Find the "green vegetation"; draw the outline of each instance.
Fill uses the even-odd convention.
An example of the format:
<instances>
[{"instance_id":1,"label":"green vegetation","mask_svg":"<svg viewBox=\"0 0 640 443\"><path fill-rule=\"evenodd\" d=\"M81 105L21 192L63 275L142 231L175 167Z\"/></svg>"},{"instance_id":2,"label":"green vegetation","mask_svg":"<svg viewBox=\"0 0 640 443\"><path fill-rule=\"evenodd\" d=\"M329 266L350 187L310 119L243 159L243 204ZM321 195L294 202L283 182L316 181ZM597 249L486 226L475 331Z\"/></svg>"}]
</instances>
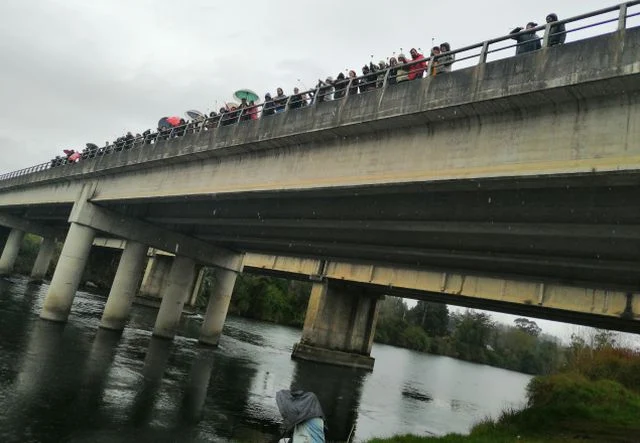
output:
<instances>
[{"instance_id":1,"label":"green vegetation","mask_svg":"<svg viewBox=\"0 0 640 443\"><path fill-rule=\"evenodd\" d=\"M240 316L265 321L291 326L299 327L303 325L308 300L311 288L310 283L260 276L241 274L237 279L229 308L229 313ZM195 306L202 307L206 306L210 291L215 286L215 271L207 267L203 281L202 288Z\"/></svg>"},{"instance_id":2,"label":"green vegetation","mask_svg":"<svg viewBox=\"0 0 640 443\"><path fill-rule=\"evenodd\" d=\"M22 242L20 253L17 258L14 269L17 274L30 274L34 263L38 253L41 241L40 237L30 234L26 234Z\"/></svg>"},{"instance_id":3,"label":"green vegetation","mask_svg":"<svg viewBox=\"0 0 640 443\"><path fill-rule=\"evenodd\" d=\"M387 297L382 303L375 338L378 342L460 359L504 368L531 374L548 374L558 369L565 361L564 351L555 338L541 335L541 331L535 322L522 318L516 319L514 326L499 325L492 321L488 314L469 310L463 313L450 314L446 305L421 301L413 308L408 308L402 299Z\"/></svg>"},{"instance_id":4,"label":"green vegetation","mask_svg":"<svg viewBox=\"0 0 640 443\"><path fill-rule=\"evenodd\" d=\"M640 352L622 348L616 345L614 333L600 330L588 343L584 338L573 336L571 345L567 348L567 363L554 375L534 377L527 388L527 406L519 411L513 410L504 412L497 420L486 420L476 425L468 436L454 435L439 437L398 436L388 439L376 439L371 442L395 442L402 443L443 442L575 442L587 440L597 442L637 442L640 431Z\"/></svg>"}]
</instances>

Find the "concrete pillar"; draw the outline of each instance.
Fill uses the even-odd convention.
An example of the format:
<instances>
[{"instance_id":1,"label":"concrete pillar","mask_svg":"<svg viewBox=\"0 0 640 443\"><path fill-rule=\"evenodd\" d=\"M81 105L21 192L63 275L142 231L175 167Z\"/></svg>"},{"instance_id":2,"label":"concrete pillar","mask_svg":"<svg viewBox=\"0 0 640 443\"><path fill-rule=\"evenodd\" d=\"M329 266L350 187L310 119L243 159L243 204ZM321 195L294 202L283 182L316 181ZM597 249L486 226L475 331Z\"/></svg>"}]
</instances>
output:
<instances>
[{"instance_id":1,"label":"concrete pillar","mask_svg":"<svg viewBox=\"0 0 640 443\"><path fill-rule=\"evenodd\" d=\"M56 243L55 238L48 237L43 239L40 245L38 254L32 269L31 275L31 279L35 281L42 281L45 277L49 269L51 261L55 252Z\"/></svg>"},{"instance_id":2,"label":"concrete pillar","mask_svg":"<svg viewBox=\"0 0 640 443\"><path fill-rule=\"evenodd\" d=\"M166 281L174 258L170 256L156 254L149 258L140 289L140 295L150 297L160 298L162 289L166 285Z\"/></svg>"},{"instance_id":3,"label":"concrete pillar","mask_svg":"<svg viewBox=\"0 0 640 443\"><path fill-rule=\"evenodd\" d=\"M197 299L200 293L205 273L205 267L200 267L197 276L192 292L188 302L188 306L194 307L197 301Z\"/></svg>"},{"instance_id":4,"label":"concrete pillar","mask_svg":"<svg viewBox=\"0 0 640 443\"><path fill-rule=\"evenodd\" d=\"M63 322L67 321L71 306L82 277L88 258L95 234L94 229L75 223L71 223L65 242L48 291L40 317L47 320Z\"/></svg>"},{"instance_id":5,"label":"concrete pillar","mask_svg":"<svg viewBox=\"0 0 640 443\"><path fill-rule=\"evenodd\" d=\"M123 329L127 321L132 303L138 289L142 275L148 248L147 246L133 241L127 241L118 266L116 273L105 307L102 317L100 327L118 331Z\"/></svg>"},{"instance_id":6,"label":"concrete pillar","mask_svg":"<svg viewBox=\"0 0 640 443\"><path fill-rule=\"evenodd\" d=\"M202 326L199 342L206 345L217 346L222 332L236 279L237 273L232 271L221 269L216 269L216 283L211 294L209 299L205 316Z\"/></svg>"},{"instance_id":7,"label":"concrete pillar","mask_svg":"<svg viewBox=\"0 0 640 443\"><path fill-rule=\"evenodd\" d=\"M8 237L1 256L0 257L0 275L8 275L12 273L14 268L15 263L18 256L25 233L23 230L12 229Z\"/></svg>"},{"instance_id":8,"label":"concrete pillar","mask_svg":"<svg viewBox=\"0 0 640 443\"><path fill-rule=\"evenodd\" d=\"M173 261L167 280L166 284L162 291L162 300L153 331L153 336L162 338L173 339L176 333L183 307L185 302L191 293L195 279L196 267L196 263L191 259L186 257L176 256Z\"/></svg>"},{"instance_id":9,"label":"concrete pillar","mask_svg":"<svg viewBox=\"0 0 640 443\"><path fill-rule=\"evenodd\" d=\"M306 360L372 370L375 360L370 356L378 313L380 296L367 293L364 288L335 281L317 283L313 285L305 319L301 340L295 347L291 357Z\"/></svg>"}]
</instances>

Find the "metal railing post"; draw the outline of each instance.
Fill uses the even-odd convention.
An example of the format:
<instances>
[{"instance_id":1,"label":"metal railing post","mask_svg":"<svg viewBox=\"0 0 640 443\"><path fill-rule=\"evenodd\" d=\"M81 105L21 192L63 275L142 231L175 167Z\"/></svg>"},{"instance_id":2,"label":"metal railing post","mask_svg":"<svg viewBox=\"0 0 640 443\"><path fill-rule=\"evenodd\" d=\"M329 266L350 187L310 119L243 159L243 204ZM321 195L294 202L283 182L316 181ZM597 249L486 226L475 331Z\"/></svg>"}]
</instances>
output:
<instances>
[{"instance_id":1,"label":"metal railing post","mask_svg":"<svg viewBox=\"0 0 640 443\"><path fill-rule=\"evenodd\" d=\"M485 64L487 60L489 45L489 41L484 41L482 45L482 47L479 58L479 63L477 64Z\"/></svg>"},{"instance_id":2,"label":"metal railing post","mask_svg":"<svg viewBox=\"0 0 640 443\"><path fill-rule=\"evenodd\" d=\"M388 83L388 79L390 75L391 68L390 67L386 69L385 75L383 79L383 83L382 87L383 89L387 87Z\"/></svg>"},{"instance_id":3,"label":"metal railing post","mask_svg":"<svg viewBox=\"0 0 640 443\"><path fill-rule=\"evenodd\" d=\"M542 48L546 48L549 47L550 37L551 23L547 23L545 26L544 36L543 37Z\"/></svg>"},{"instance_id":4,"label":"metal railing post","mask_svg":"<svg viewBox=\"0 0 640 443\"><path fill-rule=\"evenodd\" d=\"M628 5L625 3L620 5L619 13L618 26L618 31L627 29L626 28L627 16L627 11Z\"/></svg>"}]
</instances>

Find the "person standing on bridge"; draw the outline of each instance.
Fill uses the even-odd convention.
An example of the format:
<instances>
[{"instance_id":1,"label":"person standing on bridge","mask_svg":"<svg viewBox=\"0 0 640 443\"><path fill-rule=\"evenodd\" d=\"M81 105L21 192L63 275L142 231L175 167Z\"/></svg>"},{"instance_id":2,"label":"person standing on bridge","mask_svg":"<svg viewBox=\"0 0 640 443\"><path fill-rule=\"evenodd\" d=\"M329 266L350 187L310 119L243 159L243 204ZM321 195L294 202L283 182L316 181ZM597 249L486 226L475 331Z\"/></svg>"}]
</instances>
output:
<instances>
[{"instance_id":1,"label":"person standing on bridge","mask_svg":"<svg viewBox=\"0 0 640 443\"><path fill-rule=\"evenodd\" d=\"M439 48L442 55L441 55L438 60L440 71L439 69L438 73L443 72L451 72L452 68L452 64L454 63L455 59L455 54L450 54L451 48L448 42L441 43Z\"/></svg>"},{"instance_id":2,"label":"person standing on bridge","mask_svg":"<svg viewBox=\"0 0 640 443\"><path fill-rule=\"evenodd\" d=\"M512 30L510 34L518 34L511 38L517 41L516 55L522 54L535 51L541 49L541 45L540 38L534 31L530 32L519 34L524 29L522 27L518 27ZM538 26L538 23L530 22L526 25L526 29L529 30L534 28Z\"/></svg>"},{"instance_id":3,"label":"person standing on bridge","mask_svg":"<svg viewBox=\"0 0 640 443\"><path fill-rule=\"evenodd\" d=\"M278 113L282 112L285 110L288 98L284 93L282 88L278 87L276 92L278 93L274 99L276 106L275 110L277 114Z\"/></svg>"},{"instance_id":4,"label":"person standing on bridge","mask_svg":"<svg viewBox=\"0 0 640 443\"><path fill-rule=\"evenodd\" d=\"M566 28L564 23L558 23L558 16L554 13L550 13L546 18L546 23L555 23L550 26L549 33L549 40L548 44L550 47L563 44L566 39Z\"/></svg>"},{"instance_id":5,"label":"person standing on bridge","mask_svg":"<svg viewBox=\"0 0 640 443\"><path fill-rule=\"evenodd\" d=\"M424 72L426 71L427 65L424 59L424 55L420 53L414 48L409 51L413 61L420 61L417 63L413 63L409 68L408 80L414 80L423 78Z\"/></svg>"}]
</instances>

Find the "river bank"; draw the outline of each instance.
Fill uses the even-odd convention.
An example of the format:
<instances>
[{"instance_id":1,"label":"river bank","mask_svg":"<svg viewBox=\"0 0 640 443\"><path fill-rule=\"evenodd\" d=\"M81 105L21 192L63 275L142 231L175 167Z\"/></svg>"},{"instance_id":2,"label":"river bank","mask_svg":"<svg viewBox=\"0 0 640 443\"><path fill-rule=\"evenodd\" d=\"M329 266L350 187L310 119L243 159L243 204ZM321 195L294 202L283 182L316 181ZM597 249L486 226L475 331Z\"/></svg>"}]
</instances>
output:
<instances>
[{"instance_id":1,"label":"river bank","mask_svg":"<svg viewBox=\"0 0 640 443\"><path fill-rule=\"evenodd\" d=\"M416 435L407 435L369 441L373 443L412 443L435 442L445 443L524 442L534 443L543 442L575 442L579 441L612 442L637 442L640 434L640 353L612 346L605 346L599 349L586 346L575 351L568 365L561 374L533 378L527 388L527 406L519 410L513 409L504 411L496 420L487 419L475 425L469 435L451 434L441 437L424 437Z\"/></svg>"}]
</instances>

